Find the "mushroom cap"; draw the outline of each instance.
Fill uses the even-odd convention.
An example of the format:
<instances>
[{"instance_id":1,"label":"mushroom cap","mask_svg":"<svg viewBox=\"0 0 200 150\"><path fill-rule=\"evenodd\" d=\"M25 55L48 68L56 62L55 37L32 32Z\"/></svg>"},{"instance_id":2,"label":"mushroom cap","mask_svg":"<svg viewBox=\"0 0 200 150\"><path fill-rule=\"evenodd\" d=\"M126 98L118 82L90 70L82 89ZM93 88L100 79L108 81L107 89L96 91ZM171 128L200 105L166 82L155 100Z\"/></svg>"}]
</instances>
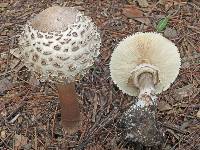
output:
<instances>
[{"instance_id":1,"label":"mushroom cap","mask_svg":"<svg viewBox=\"0 0 200 150\"><path fill-rule=\"evenodd\" d=\"M84 16L84 14L72 7L66 7L54 6L44 10L40 13L35 16L27 22L19 39L19 46L21 54L20 53L21 57L29 68L32 71L41 79L56 82L73 82L77 80L89 70L89 67L93 65L95 58L99 55L99 51L101 43L100 34L99 34L95 25L92 21L90 17Z\"/></svg>"},{"instance_id":2,"label":"mushroom cap","mask_svg":"<svg viewBox=\"0 0 200 150\"><path fill-rule=\"evenodd\" d=\"M178 75L181 64L180 53L179 55L178 49L175 44L158 33L141 33L139 32L129 36L121 41L115 49L112 55L110 63L110 69L111 77L116 85L117 85L122 92L126 93L132 96L138 96L139 92L139 88L133 85L128 83L130 78L132 75L132 71L138 66L142 64L148 64L157 68L158 70L158 74L159 82L155 86L155 93L157 94L169 88L171 83L175 80Z\"/></svg>"}]
</instances>

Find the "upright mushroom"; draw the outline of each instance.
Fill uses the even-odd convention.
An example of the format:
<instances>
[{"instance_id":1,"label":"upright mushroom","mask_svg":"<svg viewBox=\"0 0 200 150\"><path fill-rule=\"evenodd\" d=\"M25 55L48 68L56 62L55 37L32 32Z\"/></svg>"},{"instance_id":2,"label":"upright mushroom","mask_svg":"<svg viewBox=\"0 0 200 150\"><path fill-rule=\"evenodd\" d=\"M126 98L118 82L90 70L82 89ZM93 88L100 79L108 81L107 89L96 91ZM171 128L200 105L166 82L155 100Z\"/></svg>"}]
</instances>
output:
<instances>
[{"instance_id":1,"label":"upright mushroom","mask_svg":"<svg viewBox=\"0 0 200 150\"><path fill-rule=\"evenodd\" d=\"M126 138L142 143L149 146L158 144L161 137L158 133L155 117L156 106L157 102L156 95L169 88L171 83L175 80L179 72L180 64L181 66L180 56L177 48L174 43L173 43L164 37L160 34L156 33L137 33L127 37L122 41L121 41L114 51L112 55L110 63L110 67L111 77L116 85L124 92L132 96L138 96L138 101L126 111L122 118L122 122L128 130L126 136Z\"/></svg>"},{"instance_id":2,"label":"upright mushroom","mask_svg":"<svg viewBox=\"0 0 200 150\"><path fill-rule=\"evenodd\" d=\"M81 119L80 116L80 112L78 100L75 90L75 81L79 80L89 69L89 67L93 65L95 58L99 55L100 43L101 43L100 36L95 25L92 21L90 17L84 16L84 14L72 7L66 7L54 6L44 10L30 19L26 24L21 35L19 39L19 46L21 53L21 57L28 66L30 70L34 72L40 79L48 80L54 82L57 86L61 107L61 118L63 127L65 128L67 132L71 133L75 132L79 128Z\"/></svg>"}]
</instances>

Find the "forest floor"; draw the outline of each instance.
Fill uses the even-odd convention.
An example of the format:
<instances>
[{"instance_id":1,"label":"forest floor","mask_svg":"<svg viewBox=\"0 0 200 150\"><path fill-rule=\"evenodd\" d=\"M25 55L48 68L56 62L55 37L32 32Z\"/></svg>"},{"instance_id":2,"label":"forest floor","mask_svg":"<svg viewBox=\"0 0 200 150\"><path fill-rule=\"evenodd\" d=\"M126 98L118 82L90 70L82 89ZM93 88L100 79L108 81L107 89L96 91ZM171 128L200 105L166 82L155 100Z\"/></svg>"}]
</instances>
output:
<instances>
[{"instance_id":1,"label":"forest floor","mask_svg":"<svg viewBox=\"0 0 200 150\"><path fill-rule=\"evenodd\" d=\"M0 150L14 150L21 149L28 150L32 149L39 150L69 150L73 149L98 150L126 150L131 149L135 150L140 149L153 150L159 149L155 147L143 147L138 148L135 143L127 143L121 136L122 131L117 125L122 114L133 102L134 98L122 93L114 84L111 79L108 66L112 52L116 46L123 38L136 32L148 32L155 31L159 21L169 15L170 17L167 26L161 33L176 44L180 52L182 60L182 64L178 78L176 80L169 89L158 96L158 111L156 114L157 120L162 126L165 139L160 149L166 150L200 150L200 0L149 0L146 5L143 4L144 0L139 0L140 2L132 0L29 0L1 0L0 3ZM102 40L101 54L90 71L77 85L77 92L80 97L80 103L82 118L82 125L79 131L72 135L64 134L61 124L60 117L60 108L56 89L54 84L46 82L41 82L34 78L29 71L20 61L9 54L10 50L18 47L18 38L23 26L31 15L38 13L52 5L75 6L93 19L97 26L101 34Z\"/></svg>"}]
</instances>

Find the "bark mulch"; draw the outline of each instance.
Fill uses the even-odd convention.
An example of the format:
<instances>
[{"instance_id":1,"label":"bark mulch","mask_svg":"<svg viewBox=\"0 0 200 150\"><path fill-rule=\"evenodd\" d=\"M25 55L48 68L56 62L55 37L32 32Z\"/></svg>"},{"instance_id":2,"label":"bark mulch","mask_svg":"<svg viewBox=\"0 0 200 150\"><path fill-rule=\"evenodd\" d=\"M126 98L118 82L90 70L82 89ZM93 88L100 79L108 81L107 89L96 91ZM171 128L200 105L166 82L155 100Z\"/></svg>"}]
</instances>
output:
<instances>
[{"instance_id":1,"label":"bark mulch","mask_svg":"<svg viewBox=\"0 0 200 150\"><path fill-rule=\"evenodd\" d=\"M44 150L69 150L73 149L98 150L129 150L127 149L140 150L144 149L149 150L163 149L166 150L200 150L200 39L200 2L197 0L149 0L146 7L142 5L141 0L39 0L1 0L0 3L0 149L4 150L21 149L27 150L31 149ZM21 64L19 60L9 55L9 50L17 47L18 38L23 26L30 17L35 14L52 5L75 6L93 19L100 31L102 39L102 45L99 58L89 72L77 85L77 92L80 97L80 104L82 116L82 126L80 130L73 135L66 135L63 131L60 120L60 107L58 101L57 92L55 86L51 83L39 81L33 77L26 67ZM122 137L123 132L118 126L119 119L122 114L133 102L134 98L122 93L113 83L109 74L109 64L111 53L119 41L131 34L137 32L147 32L156 31L156 26L160 20L169 15L170 17L167 26L162 32L163 35L171 40L178 46L182 60L182 65L179 76L169 89L158 96L159 103L158 107L157 118L158 122L162 127L165 138L163 144L159 147L145 147L136 143L125 141Z\"/></svg>"}]
</instances>

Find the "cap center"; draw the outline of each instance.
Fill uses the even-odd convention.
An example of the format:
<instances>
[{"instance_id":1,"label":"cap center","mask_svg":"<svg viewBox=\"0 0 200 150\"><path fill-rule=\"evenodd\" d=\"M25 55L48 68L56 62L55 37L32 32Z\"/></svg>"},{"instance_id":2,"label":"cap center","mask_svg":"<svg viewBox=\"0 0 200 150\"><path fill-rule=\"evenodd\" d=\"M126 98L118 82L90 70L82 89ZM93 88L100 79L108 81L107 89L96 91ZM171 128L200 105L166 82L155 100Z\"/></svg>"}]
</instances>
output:
<instances>
[{"instance_id":1,"label":"cap center","mask_svg":"<svg viewBox=\"0 0 200 150\"><path fill-rule=\"evenodd\" d=\"M76 9L71 8L67 7L54 6L47 9L46 9L30 20L30 22L33 28L40 31L45 32L49 32L65 30L67 29L68 25L75 23L76 19L76 16L78 12Z\"/></svg>"}]
</instances>

